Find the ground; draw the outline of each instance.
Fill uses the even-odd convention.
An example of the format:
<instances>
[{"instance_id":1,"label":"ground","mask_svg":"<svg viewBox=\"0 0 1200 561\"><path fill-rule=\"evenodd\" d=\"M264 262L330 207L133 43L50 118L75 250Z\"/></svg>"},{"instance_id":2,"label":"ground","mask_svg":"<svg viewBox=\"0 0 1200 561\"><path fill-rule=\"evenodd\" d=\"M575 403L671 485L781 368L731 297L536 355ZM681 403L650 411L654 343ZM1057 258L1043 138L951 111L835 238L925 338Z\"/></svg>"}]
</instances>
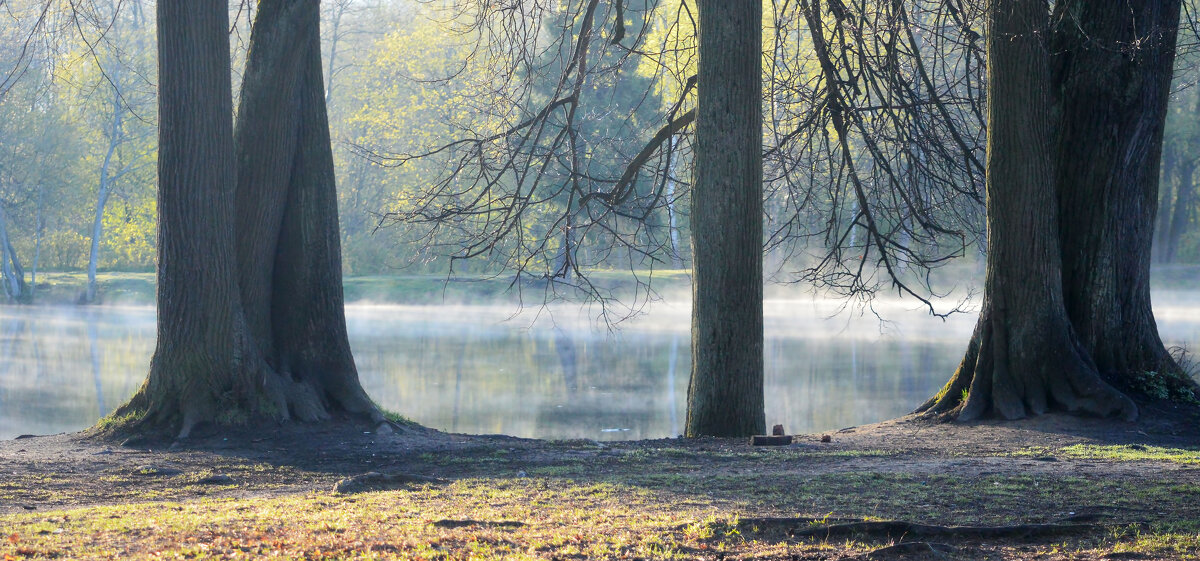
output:
<instances>
[{"instance_id":1,"label":"ground","mask_svg":"<svg viewBox=\"0 0 1200 561\"><path fill-rule=\"evenodd\" d=\"M671 439L631 442L543 441L497 436L452 435L406 424L391 432L343 420L320 426L294 424L243 432L203 432L185 443L106 440L80 433L0 441L0 554L5 559L224 559L273 556L298 559L678 558L699 559L1200 559L1200 438L1192 421L1159 409L1135 424L1050 414L1014 423L939 424L911 418L796 438L791 446L752 446L744 439ZM859 521L899 521L912 524L853 524Z\"/></svg>"}]
</instances>

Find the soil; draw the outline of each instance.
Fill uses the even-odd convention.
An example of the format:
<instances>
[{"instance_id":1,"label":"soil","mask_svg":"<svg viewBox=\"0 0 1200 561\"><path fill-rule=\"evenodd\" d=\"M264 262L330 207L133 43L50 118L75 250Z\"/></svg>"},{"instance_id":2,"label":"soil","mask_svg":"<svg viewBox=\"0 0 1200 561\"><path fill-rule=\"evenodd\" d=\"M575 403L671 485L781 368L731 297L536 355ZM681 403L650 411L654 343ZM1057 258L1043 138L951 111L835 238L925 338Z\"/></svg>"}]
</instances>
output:
<instances>
[{"instance_id":1,"label":"soil","mask_svg":"<svg viewBox=\"0 0 1200 561\"><path fill-rule=\"evenodd\" d=\"M736 526L738 519L808 516L860 519L898 519L938 525L1005 525L1103 519L1107 529L1122 525L1181 529L1200 537L1200 481L1200 451L1193 459L1114 459L1067 452L1081 445L1133 451L1157 449L1200 450L1200 431L1194 417L1168 406L1147 409L1138 423L1051 414L1013 422L937 423L911 417L819 434L795 436L790 446L754 447L745 439L670 439L616 442L531 440L502 436L448 434L417 426L371 426L345 419L318 425L295 424L240 429L201 427L186 441L131 439L119 442L85 433L24 437L0 442L0 526L7 515L148 502L269 498L332 493L337 483L371 471L436 482L483 478L622 482L674 494L680 505L701 504ZM831 558L854 557L878 550L902 558L944 558L943 546L955 548L951 558L1023 558L1023 544L1032 543L1051 559L1059 541L969 539L889 550L893 541L820 549ZM1013 481L1062 488L1042 495L971 499L972 486ZM1123 537L1100 545L1094 540L1076 545L1071 558L1119 554ZM1180 502L1166 506L1135 498L1151 486L1171 485ZM747 543L791 544L808 544L790 531L774 536L756 526L742 530L764 533ZM1134 550L1123 558L1177 558L1175 553ZM729 550L744 557L776 557L778 549ZM945 487L905 497L893 495L926 485ZM841 489L795 491L805 481Z\"/></svg>"}]
</instances>

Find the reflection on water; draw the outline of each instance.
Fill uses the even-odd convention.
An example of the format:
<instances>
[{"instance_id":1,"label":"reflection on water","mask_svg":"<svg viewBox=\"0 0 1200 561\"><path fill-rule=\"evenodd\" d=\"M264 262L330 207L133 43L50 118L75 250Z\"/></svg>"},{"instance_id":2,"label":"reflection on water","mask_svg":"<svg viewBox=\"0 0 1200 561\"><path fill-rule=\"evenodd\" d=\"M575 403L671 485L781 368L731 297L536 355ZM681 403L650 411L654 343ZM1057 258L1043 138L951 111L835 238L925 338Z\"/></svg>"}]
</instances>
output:
<instances>
[{"instance_id":1,"label":"reflection on water","mask_svg":"<svg viewBox=\"0 0 1200 561\"><path fill-rule=\"evenodd\" d=\"M351 340L364 384L376 402L433 428L466 433L501 433L526 437L620 439L669 437L681 433L690 363L687 309L660 304L649 316L628 323L616 334L597 331L559 311L555 325L527 327L518 320L505 322L513 310L500 307L348 306L347 313ZM958 363L975 319L966 313L943 321L900 305L876 306L891 323L883 324L874 316L835 316L837 302L804 299L768 301L765 316L767 425L782 423L791 432L811 432L872 422L905 414L938 389ZM88 426L134 392L143 379L154 344L154 311L149 308L0 308L0 438L78 430ZM1200 292L1155 292L1156 313L1167 344L1200 348Z\"/></svg>"}]
</instances>

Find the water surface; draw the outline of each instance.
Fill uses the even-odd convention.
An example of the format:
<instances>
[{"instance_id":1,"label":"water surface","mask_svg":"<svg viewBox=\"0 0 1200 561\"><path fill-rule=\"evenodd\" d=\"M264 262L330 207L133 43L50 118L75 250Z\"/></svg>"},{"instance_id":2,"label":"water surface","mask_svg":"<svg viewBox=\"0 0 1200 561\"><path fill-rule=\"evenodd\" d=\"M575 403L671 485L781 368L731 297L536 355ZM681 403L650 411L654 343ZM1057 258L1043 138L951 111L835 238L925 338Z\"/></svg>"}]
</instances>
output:
<instances>
[{"instance_id":1,"label":"water surface","mask_svg":"<svg viewBox=\"0 0 1200 561\"><path fill-rule=\"evenodd\" d=\"M617 333L607 332L567 309L555 314L556 324L541 320L530 327L527 315L510 320L513 310L503 306L348 306L347 313L351 341L364 385L378 403L428 426L453 432L506 434L525 437L619 439L670 437L681 433L690 360L687 307L659 304L646 316L625 323ZM902 302L877 304L887 324L870 313L838 313L839 302L801 298L767 300L765 319L766 406L768 424L783 423L789 432L819 431L879 421L907 413L939 389L959 362L976 317L962 313L943 321ZM73 431L87 427L127 399L142 382L154 344L154 309L139 307L56 308L4 306L0 314L0 438ZM1200 349L1200 291L1155 292L1156 313L1164 341Z\"/></svg>"}]
</instances>

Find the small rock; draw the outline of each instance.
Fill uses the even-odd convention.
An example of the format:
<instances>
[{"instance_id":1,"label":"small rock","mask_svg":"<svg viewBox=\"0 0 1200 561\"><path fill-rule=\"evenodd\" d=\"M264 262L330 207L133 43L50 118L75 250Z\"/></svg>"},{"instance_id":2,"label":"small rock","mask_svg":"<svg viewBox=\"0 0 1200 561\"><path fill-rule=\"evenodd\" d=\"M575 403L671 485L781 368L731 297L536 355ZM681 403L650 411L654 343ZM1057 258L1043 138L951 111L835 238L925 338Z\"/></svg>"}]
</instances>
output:
<instances>
[{"instance_id":1,"label":"small rock","mask_svg":"<svg viewBox=\"0 0 1200 561\"><path fill-rule=\"evenodd\" d=\"M830 443L832 440L831 436L827 434L820 436L820 442L825 443Z\"/></svg>"},{"instance_id":2,"label":"small rock","mask_svg":"<svg viewBox=\"0 0 1200 561\"><path fill-rule=\"evenodd\" d=\"M225 485L232 484L235 482L233 478L226 474L216 474L218 475L213 475L202 478L196 481L195 484L202 485Z\"/></svg>"},{"instance_id":3,"label":"small rock","mask_svg":"<svg viewBox=\"0 0 1200 561\"><path fill-rule=\"evenodd\" d=\"M387 423L381 423L375 430L376 434L381 435L391 435L395 432L393 428Z\"/></svg>"}]
</instances>

